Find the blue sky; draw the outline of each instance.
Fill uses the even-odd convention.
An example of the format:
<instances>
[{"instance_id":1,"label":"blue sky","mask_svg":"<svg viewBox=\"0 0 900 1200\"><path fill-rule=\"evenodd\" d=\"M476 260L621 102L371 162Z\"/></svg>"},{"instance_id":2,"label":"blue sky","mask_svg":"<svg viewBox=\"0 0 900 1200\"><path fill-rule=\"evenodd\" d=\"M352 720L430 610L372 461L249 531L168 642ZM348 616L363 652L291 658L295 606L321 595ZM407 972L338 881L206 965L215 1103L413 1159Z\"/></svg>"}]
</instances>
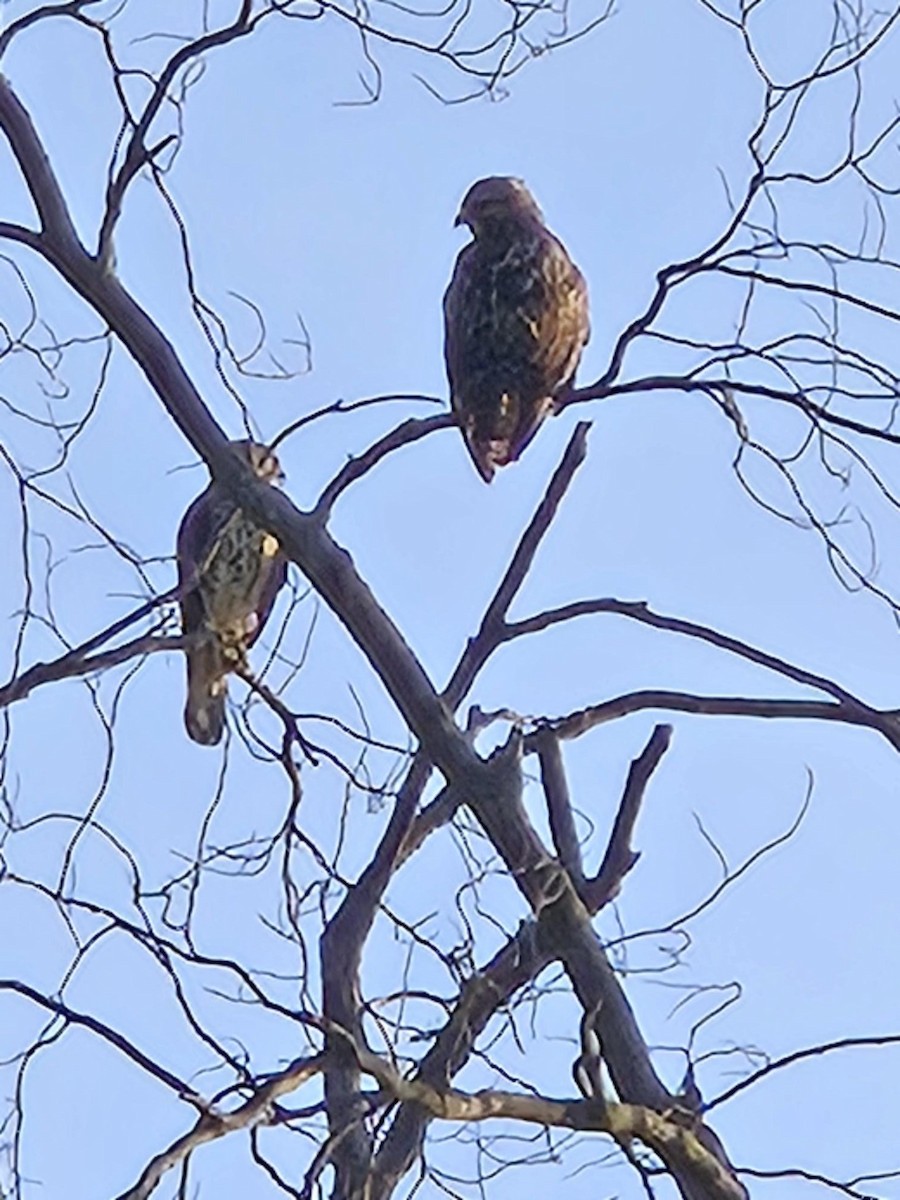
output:
<instances>
[{"instance_id":1,"label":"blue sky","mask_svg":"<svg viewBox=\"0 0 900 1200\"><path fill-rule=\"evenodd\" d=\"M384 94L363 107L355 36L338 21L271 23L252 38L214 53L188 99L183 147L166 181L188 227L199 288L248 346L255 328L235 291L263 309L273 344L296 335L299 312L312 340L312 369L287 382L241 381L240 389L264 437L327 403L395 392L445 397L440 299L464 235L451 225L461 195L478 176L506 173L524 177L590 283L593 331L579 379L599 376L619 333L648 302L660 267L702 250L728 222L728 194L740 195L751 169L745 142L760 113L761 91L738 38L695 0L627 3L591 36L527 65L503 100L440 105L412 75L453 91L461 81L397 48L380 48ZM547 424L521 461L485 489L452 429L397 452L339 502L332 527L439 687L446 681L579 418L591 419L590 453L512 613L519 616L592 595L645 600L662 612L705 623L833 678L874 705L899 705L897 624L883 600L839 586L819 539L755 505L734 476L735 430L709 400L664 391L582 406ZM667 926L717 885L721 866L698 830L698 818L733 866L791 826L813 779L810 807L797 836L762 860L694 924L682 964L653 976L674 940L661 934L630 943L628 989L650 1044L673 1047L716 1001L703 994L673 1013L683 987L741 982L742 998L698 1033L698 1053L752 1045L775 1056L828 1039L898 1032L897 756L873 733L826 724L674 716L675 740L649 790L636 835L642 859L599 928L606 938ZM283 774L232 744L225 787L205 827L223 758L188 742L181 725L183 666L176 656L153 656L127 684L116 712L115 756L83 682L42 689L14 710L6 786L20 819L41 822L7 840L9 867L19 875L55 882L75 820L89 812L129 848L150 890L184 867L202 834L219 846L275 832L289 800ZM117 1196L191 1118L187 1109L85 1032L71 1030L30 1064L24 1079L23 1196ZM771 1170L793 1166L843 1177L897 1167L898 1049L847 1050L778 1074L716 1112L714 1122L736 1163ZM506 647L483 672L472 701L551 717L640 687L774 697L803 695L767 673L690 641L596 616ZM205 478L193 455L125 353L116 349L96 413L70 456L71 479L98 522L144 558L158 588L170 587L175 527ZM88 243L95 237L117 116L96 38L64 22L44 22L15 42L3 68L32 112ZM239 437L242 424L190 312L175 225L148 180L135 181L116 242L119 274L167 332L224 428ZM188 1031L158 964L123 936L111 933L84 957L66 991L68 1001L105 1019L184 1078L209 1069L212 1055ZM49 595L58 626L76 643L122 614L140 589L134 571L82 524L35 500L29 548L43 612L49 537L54 543ZM286 695L296 708L358 722L357 699L377 737L406 744L403 728L378 683L334 619L309 596L297 607L285 647L297 656L314 621L308 657ZM262 926L280 911L276 868L251 878L205 876L196 897L201 948L283 973L298 971L297 952ZM564 748L577 804L595 828L586 853L595 870L626 772L660 714L643 713L601 728ZM52 993L73 959L72 941L52 904L21 885L0 886L4 974ZM432 410L399 402L321 421L287 441L282 454L291 495L303 507L346 460L403 417ZM454 838L444 832L395 880L388 902L449 948L461 935L452 895L465 876ZM226 983L215 971L190 971L183 982L217 1037L240 1040L260 1073L302 1051L296 1029L202 991ZM496 1058L549 1094L568 1095L578 1014L566 995L550 996L539 1010L525 1060L507 1035ZM786 189L780 202L789 237L856 244L866 211L861 191L843 186ZM823 42L832 6L810 0L803 24L791 6L769 0L754 26L761 55L782 79L809 67ZM600 1139L581 1139L566 1162L500 1175L487 1194L504 1199L523 1186L557 1188L572 1196L640 1195L638 1181L613 1168L568 1172L607 1153ZM877 530L880 587L898 591L894 514L857 471L850 489L805 465L798 472L823 518L858 503ZM191 1177L202 1195L261 1200L277 1194L237 1135L197 1153ZM134 919L126 861L92 828L74 853L72 891ZM733 336L740 305L735 289L710 280L688 286L660 327L710 341ZM837 78L789 146L792 168L818 171L841 155L851 90ZM10 667L23 589L15 483L5 471L0 486L11 564L0 580L4 667ZM97 324L40 263L17 251L45 318L61 338L97 332ZM342 777L324 768L304 774L303 830L333 848L345 799ZM351 878L367 860L387 817L385 805L357 792L348 797L342 870ZM892 119L900 44L893 34L866 65L862 131ZM407 949L381 921L365 964L364 988L373 997L393 989ZM95 388L102 346L73 350L56 416L84 413ZM54 438L1 410L0 442L28 468L53 460ZM773 291L753 309L756 338L816 323L801 303ZM37 413L46 400L32 360L0 360L0 394ZM2 999L0 1058L12 1056L43 1021L22 999ZM775 405L746 405L756 437L780 448L798 440L799 419ZM122 54L156 66L172 43L139 41L147 8L130 4L119 21ZM898 368L891 327L843 315L841 335ZM510 931L526 914L511 884L489 879L482 900ZM646 339L628 357L628 374L670 372L675 350ZM0 157L0 219L29 219L6 149ZM738 1056L710 1058L698 1075L707 1097L727 1087L747 1064ZM282 1171L302 1170L308 1145L278 1132L261 1136ZM200 4L157 3L152 27L196 31ZM471 1175L475 1154L435 1144L429 1158L445 1170ZM25 637L23 665L59 651L58 643L35 622ZM750 1183L754 1196L783 1200L815 1192L797 1180ZM28 305L1 263L3 318L21 321ZM483 963L500 939L465 898ZM780 482L758 462L749 473L772 504L785 500ZM866 292L890 306L889 278L859 269ZM858 520L840 534L865 563L867 538ZM459 1083L472 1088L498 1082L489 1067L469 1067ZM886 482L898 482L894 448L874 452ZM103 679L98 692L108 713L124 670ZM423 960L420 982L445 993L449 983ZM684 1062L660 1051L659 1062L674 1087ZM314 863L297 855L297 878L312 882ZM543 828L540 792L531 786L527 803ZM60 473L46 484L55 496L72 497ZM375 755L371 773L382 780L392 759ZM873 1194L900 1196L900 1183L887 1180ZM273 991L296 1000L296 986L272 982ZM10 0L7 22L31 6ZM195 1079L213 1091L223 1073Z\"/></svg>"}]
</instances>

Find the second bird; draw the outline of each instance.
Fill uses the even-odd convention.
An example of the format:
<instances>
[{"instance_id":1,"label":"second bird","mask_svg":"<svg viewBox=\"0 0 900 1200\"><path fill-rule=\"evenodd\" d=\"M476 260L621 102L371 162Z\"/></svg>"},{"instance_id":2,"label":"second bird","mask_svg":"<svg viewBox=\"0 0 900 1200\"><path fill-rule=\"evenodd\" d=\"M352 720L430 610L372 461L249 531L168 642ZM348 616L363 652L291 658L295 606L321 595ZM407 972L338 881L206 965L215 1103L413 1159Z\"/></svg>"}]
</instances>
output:
<instances>
[{"instance_id":1,"label":"second bird","mask_svg":"<svg viewBox=\"0 0 900 1200\"><path fill-rule=\"evenodd\" d=\"M537 204L523 181L508 177L489 177L474 183L463 200L455 223L468 225L474 238L460 253L444 299L445 355L453 409L458 414L469 452L482 478L490 483L497 467L516 461L554 405L555 399L569 389L590 330L586 282L560 241L547 228Z\"/></svg>"},{"instance_id":2,"label":"second bird","mask_svg":"<svg viewBox=\"0 0 900 1200\"><path fill-rule=\"evenodd\" d=\"M186 730L193 741L207 746L219 743L224 732L227 674L246 663L246 653L261 633L287 576L287 561L276 539L254 524L223 486L214 480L186 511L177 535L177 555L183 632L195 638L186 651L188 695L184 714ZM264 482L275 484L283 478L278 458L262 444L245 440L231 443L234 450Z\"/></svg>"}]
</instances>

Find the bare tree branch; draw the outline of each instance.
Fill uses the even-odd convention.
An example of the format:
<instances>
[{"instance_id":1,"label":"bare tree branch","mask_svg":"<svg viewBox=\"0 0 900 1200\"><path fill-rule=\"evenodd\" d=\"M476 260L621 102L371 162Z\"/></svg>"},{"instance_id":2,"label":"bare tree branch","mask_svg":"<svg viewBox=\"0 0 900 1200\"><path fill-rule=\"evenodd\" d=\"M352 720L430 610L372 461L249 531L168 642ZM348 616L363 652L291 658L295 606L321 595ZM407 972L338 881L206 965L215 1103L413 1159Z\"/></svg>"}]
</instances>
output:
<instances>
[{"instance_id":1,"label":"bare tree branch","mask_svg":"<svg viewBox=\"0 0 900 1200\"><path fill-rule=\"evenodd\" d=\"M94 655L85 655L82 647L72 651L51 662L35 664L0 689L0 709L25 698L37 687L65 679L78 678L104 671L133 659L164 651L184 650L192 639L181 635L167 637L156 634L147 634L117 647Z\"/></svg>"},{"instance_id":2,"label":"bare tree branch","mask_svg":"<svg viewBox=\"0 0 900 1200\"><path fill-rule=\"evenodd\" d=\"M418 440L435 431L454 426L457 422L453 414L444 413L427 418L409 418L372 445L364 454L350 460L324 489L312 513L323 520L327 520L337 499L348 487L366 474L384 458L395 450Z\"/></svg>"},{"instance_id":3,"label":"bare tree branch","mask_svg":"<svg viewBox=\"0 0 900 1200\"><path fill-rule=\"evenodd\" d=\"M775 719L806 719L830 721L869 728L881 734L896 749L900 749L900 722L895 712L862 708L842 703L779 699L756 699L740 697L706 696L662 690L645 690L629 693L559 718L548 720L547 725L561 738L566 739L580 736L599 725L640 711L659 709L705 715L736 716Z\"/></svg>"},{"instance_id":4,"label":"bare tree branch","mask_svg":"<svg viewBox=\"0 0 900 1200\"><path fill-rule=\"evenodd\" d=\"M114 229L120 215L125 194L132 180L164 143L150 151L146 144L146 138L172 83L180 70L209 50L226 44L251 32L266 11L252 18L253 0L240 0L240 8L232 24L213 31L183 46L173 54L160 73L153 90L129 138L119 170L111 180L107 190L106 205L98 238L97 261L107 267L110 262Z\"/></svg>"},{"instance_id":5,"label":"bare tree branch","mask_svg":"<svg viewBox=\"0 0 900 1200\"><path fill-rule=\"evenodd\" d=\"M9 141L10 147L19 166L41 223L40 245L51 243L60 250L75 254L82 250L63 194L28 112L18 99L5 77L0 74L0 125ZM6 227L7 236L18 227ZM19 230L18 240L26 240L21 235L26 231Z\"/></svg>"},{"instance_id":6,"label":"bare tree branch","mask_svg":"<svg viewBox=\"0 0 900 1200\"><path fill-rule=\"evenodd\" d=\"M824 692L848 707L870 713L874 711L838 684L824 676L816 674L705 625L655 612L643 601L622 601L610 598L577 602L507 625L505 633L508 639L542 631L553 626L585 615L608 614L621 616L666 631L697 639L779 674L798 684Z\"/></svg>"},{"instance_id":7,"label":"bare tree branch","mask_svg":"<svg viewBox=\"0 0 900 1200\"><path fill-rule=\"evenodd\" d=\"M577 892L583 896L584 872L580 846L575 825L571 800L559 740L552 730L545 729L538 732L535 742L540 765L542 784L547 801L549 822L554 846L561 865L565 868Z\"/></svg>"},{"instance_id":8,"label":"bare tree branch","mask_svg":"<svg viewBox=\"0 0 900 1200\"><path fill-rule=\"evenodd\" d=\"M631 845L635 825L648 783L671 742L672 727L668 725L657 725L640 756L632 762L624 791L612 828L606 851L597 875L585 883L582 894L586 905L592 913L598 911L618 894L624 877L636 864L641 855Z\"/></svg>"},{"instance_id":9,"label":"bare tree branch","mask_svg":"<svg viewBox=\"0 0 900 1200\"><path fill-rule=\"evenodd\" d=\"M202 1103L196 1091L185 1082L161 1066L126 1038L90 1014L83 1013L58 1000L45 996L25 983L10 979L0 979L0 991L13 992L26 998L32 1003L59 1018L67 1025L79 1026L89 1030L112 1046L158 1081L176 1093L179 1098L199 1107Z\"/></svg>"},{"instance_id":10,"label":"bare tree branch","mask_svg":"<svg viewBox=\"0 0 900 1200\"><path fill-rule=\"evenodd\" d=\"M891 1045L900 1045L900 1033L865 1037L849 1037L819 1044L792 1052L774 1060L768 1062L762 1067L743 1078L704 1105L704 1111L709 1111L729 1101L752 1086L758 1081L799 1061L822 1056L836 1050L866 1047L879 1047Z\"/></svg>"},{"instance_id":11,"label":"bare tree branch","mask_svg":"<svg viewBox=\"0 0 900 1200\"><path fill-rule=\"evenodd\" d=\"M323 1056L300 1058L252 1090L251 1096L235 1110L223 1114L209 1109L201 1114L192 1130L178 1138L167 1148L150 1161L135 1184L119 1196L117 1200L146 1200L153 1193L165 1174L182 1164L194 1150L207 1143L239 1130L251 1130L261 1123L269 1123L273 1117L275 1103L280 1096L294 1091L322 1070Z\"/></svg>"}]
</instances>

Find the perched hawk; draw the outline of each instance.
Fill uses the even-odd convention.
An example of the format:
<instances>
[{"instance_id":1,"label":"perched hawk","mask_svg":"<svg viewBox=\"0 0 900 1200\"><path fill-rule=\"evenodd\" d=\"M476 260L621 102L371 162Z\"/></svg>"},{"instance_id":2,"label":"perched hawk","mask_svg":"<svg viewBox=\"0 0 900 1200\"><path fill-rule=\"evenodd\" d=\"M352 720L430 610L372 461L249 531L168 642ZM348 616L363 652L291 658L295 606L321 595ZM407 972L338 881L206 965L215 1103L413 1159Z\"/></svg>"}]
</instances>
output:
<instances>
[{"instance_id":1,"label":"perched hawk","mask_svg":"<svg viewBox=\"0 0 900 1200\"><path fill-rule=\"evenodd\" d=\"M570 386L590 330L586 282L561 243L544 225L541 211L522 180L492 176L474 183L464 198L455 223L469 225L474 238L460 253L444 299L446 363L453 409L459 415L467 447L483 480L490 482L497 467L517 460L554 404L554 398Z\"/></svg>"},{"instance_id":2,"label":"perched hawk","mask_svg":"<svg viewBox=\"0 0 900 1200\"><path fill-rule=\"evenodd\" d=\"M243 661L246 651L258 637L272 609L278 592L286 580L287 562L276 539L253 523L215 480L187 509L176 536L179 584L186 589L180 598L183 632L205 634L187 652L187 699L184 716L187 733L197 743L212 745L220 741L224 729L226 675ZM244 457L259 478L273 484L284 479L278 460L264 445L245 440L231 443L237 453Z\"/></svg>"}]
</instances>

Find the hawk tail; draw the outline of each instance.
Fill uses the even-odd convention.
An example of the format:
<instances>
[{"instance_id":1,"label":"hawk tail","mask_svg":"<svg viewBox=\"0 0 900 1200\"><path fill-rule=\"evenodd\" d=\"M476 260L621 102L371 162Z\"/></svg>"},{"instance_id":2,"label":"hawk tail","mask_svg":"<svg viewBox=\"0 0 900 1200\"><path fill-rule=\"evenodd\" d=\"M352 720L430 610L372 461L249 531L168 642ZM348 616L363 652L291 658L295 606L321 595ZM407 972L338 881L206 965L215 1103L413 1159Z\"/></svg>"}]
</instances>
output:
<instances>
[{"instance_id":1,"label":"hawk tail","mask_svg":"<svg viewBox=\"0 0 900 1200\"><path fill-rule=\"evenodd\" d=\"M516 461L531 441L553 406L553 398L547 398L533 405L524 406L514 397L504 392L498 409L477 414L464 428L465 442L478 471L486 483L491 482L497 468Z\"/></svg>"},{"instance_id":2,"label":"hawk tail","mask_svg":"<svg viewBox=\"0 0 900 1200\"><path fill-rule=\"evenodd\" d=\"M226 671L220 647L213 638L194 647L186 653L187 675L187 699L184 712L184 722L189 738L202 745L216 745L223 736L225 721Z\"/></svg>"},{"instance_id":3,"label":"hawk tail","mask_svg":"<svg viewBox=\"0 0 900 1200\"><path fill-rule=\"evenodd\" d=\"M481 478L487 483L491 483L497 467L508 461L508 439L483 439L470 432L465 435L465 443L474 464Z\"/></svg>"}]
</instances>

